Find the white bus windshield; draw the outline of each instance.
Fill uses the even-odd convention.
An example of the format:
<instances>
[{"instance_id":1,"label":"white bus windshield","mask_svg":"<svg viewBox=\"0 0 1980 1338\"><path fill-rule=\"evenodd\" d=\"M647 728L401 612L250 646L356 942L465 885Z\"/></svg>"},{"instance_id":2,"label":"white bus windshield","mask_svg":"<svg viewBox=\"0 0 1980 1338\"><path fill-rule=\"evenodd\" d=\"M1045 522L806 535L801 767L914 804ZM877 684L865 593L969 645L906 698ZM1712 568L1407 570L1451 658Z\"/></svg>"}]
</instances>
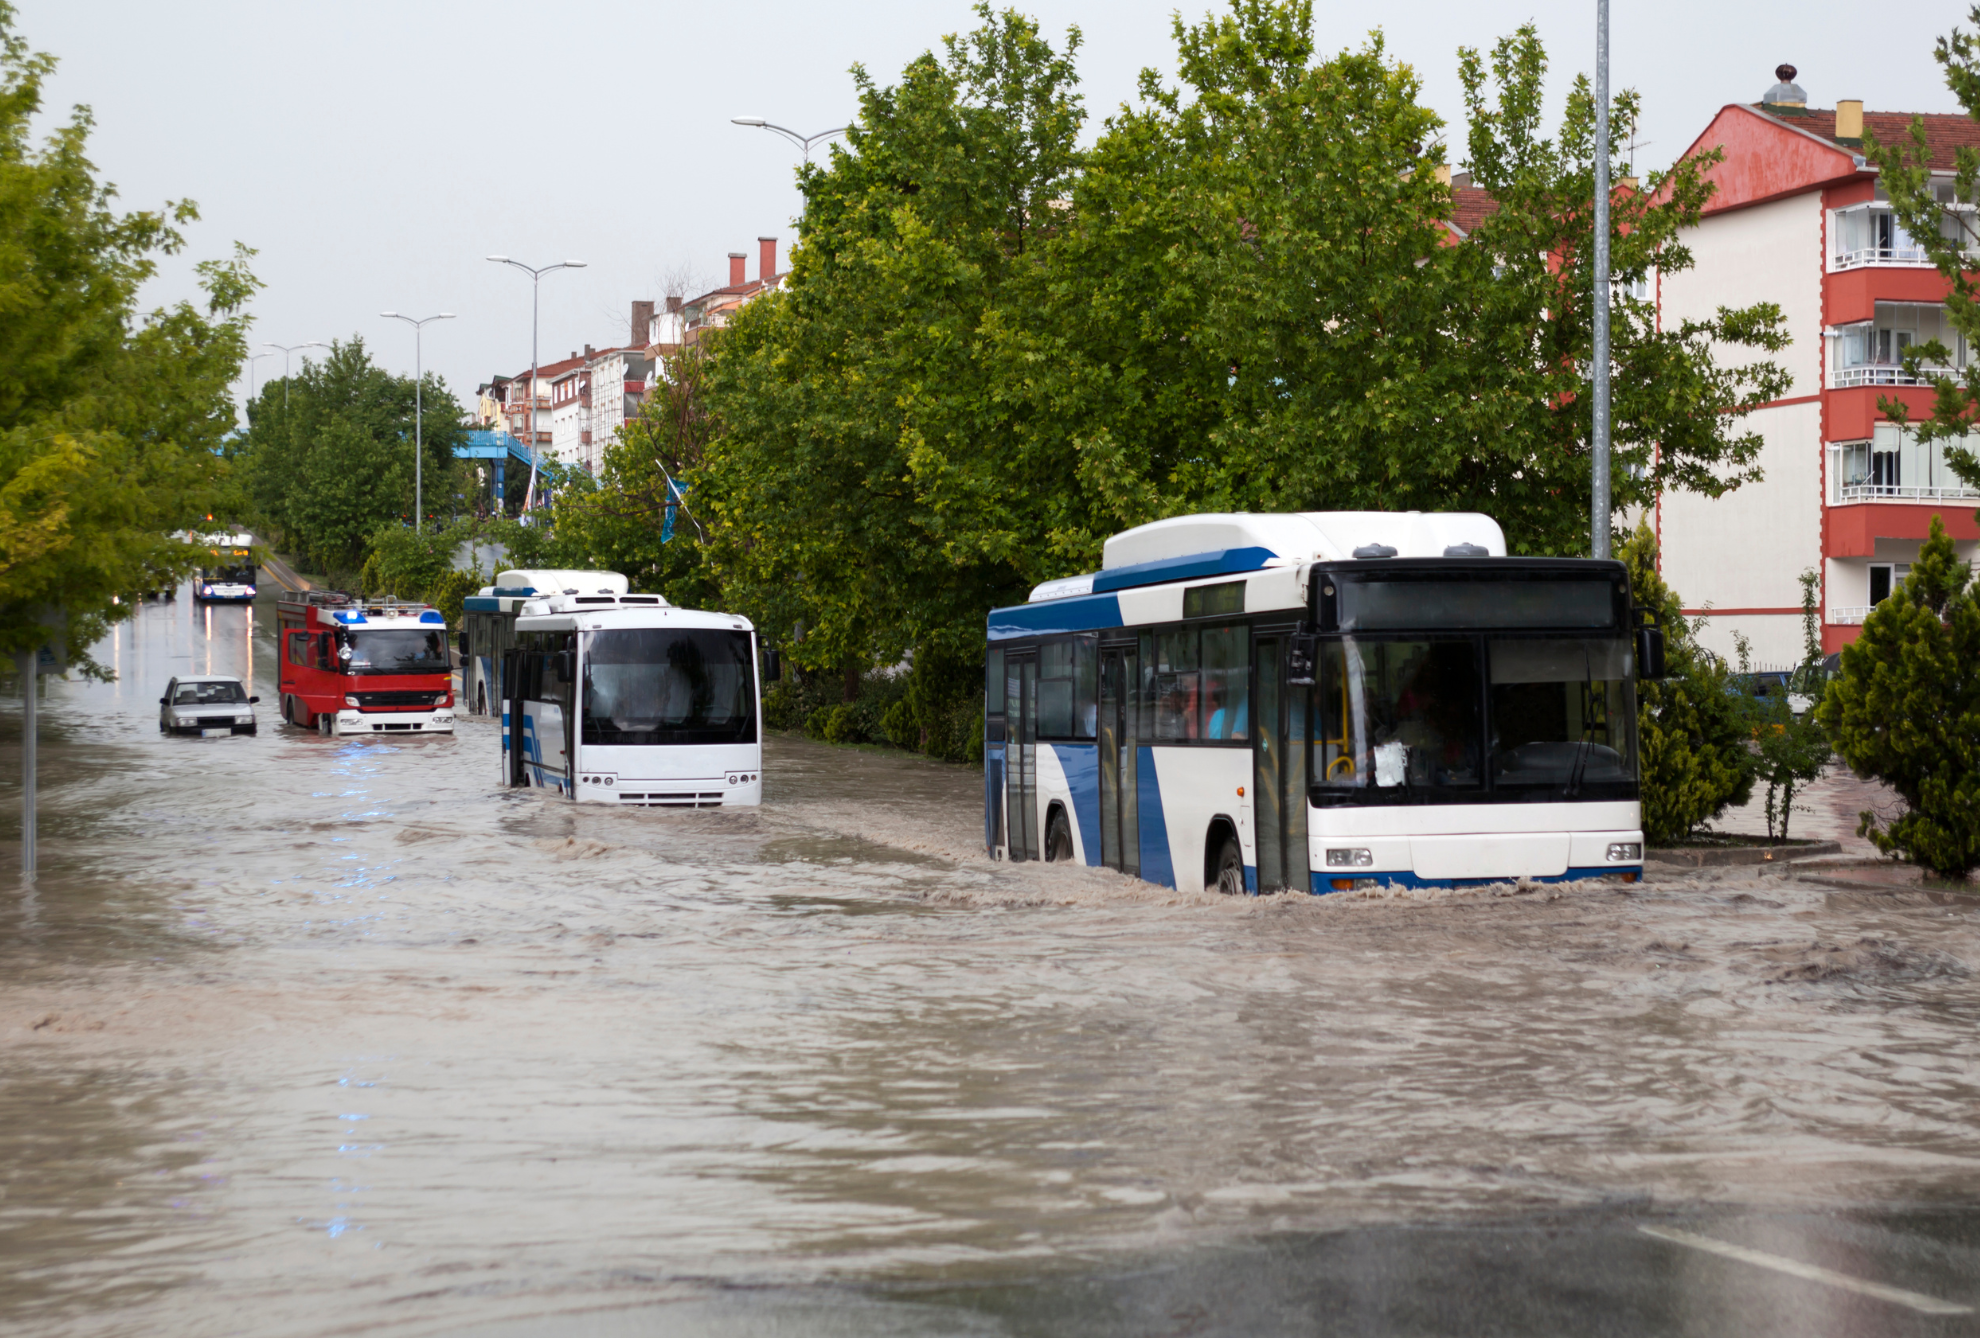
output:
<instances>
[{"instance_id":1,"label":"white bus windshield","mask_svg":"<svg viewBox=\"0 0 1980 1338\"><path fill-rule=\"evenodd\" d=\"M751 645L748 633L710 629L613 629L588 633L584 652L582 743L600 745L755 743L757 736Z\"/></svg>"},{"instance_id":2,"label":"white bus windshield","mask_svg":"<svg viewBox=\"0 0 1980 1338\"><path fill-rule=\"evenodd\" d=\"M452 666L443 629L437 627L429 631L410 628L384 630L354 631L350 636L351 654L343 665L350 673L375 675L396 674L428 674L449 672Z\"/></svg>"}]
</instances>

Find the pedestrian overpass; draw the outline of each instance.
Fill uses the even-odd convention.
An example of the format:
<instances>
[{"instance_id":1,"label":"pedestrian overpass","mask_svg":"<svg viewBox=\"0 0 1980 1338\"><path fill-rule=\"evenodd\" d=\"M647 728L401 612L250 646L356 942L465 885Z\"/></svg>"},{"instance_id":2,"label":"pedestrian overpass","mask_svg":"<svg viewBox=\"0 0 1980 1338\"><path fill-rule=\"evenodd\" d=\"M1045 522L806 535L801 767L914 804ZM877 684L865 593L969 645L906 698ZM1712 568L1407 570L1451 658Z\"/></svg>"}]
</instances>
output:
<instances>
[{"instance_id":1,"label":"pedestrian overpass","mask_svg":"<svg viewBox=\"0 0 1980 1338\"><path fill-rule=\"evenodd\" d=\"M456 459L490 460L494 462L494 485L496 498L505 498L505 465L512 458L525 468L537 467L541 458L519 439L505 430L484 429L469 431L466 444L455 448Z\"/></svg>"}]
</instances>

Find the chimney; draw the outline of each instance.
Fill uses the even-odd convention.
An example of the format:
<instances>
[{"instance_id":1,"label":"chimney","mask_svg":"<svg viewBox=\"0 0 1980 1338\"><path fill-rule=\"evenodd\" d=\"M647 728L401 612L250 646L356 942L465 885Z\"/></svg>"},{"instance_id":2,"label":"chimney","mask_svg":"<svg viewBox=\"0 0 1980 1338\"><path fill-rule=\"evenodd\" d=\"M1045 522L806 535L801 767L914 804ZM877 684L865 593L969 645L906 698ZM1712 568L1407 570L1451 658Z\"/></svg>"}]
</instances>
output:
<instances>
[{"instance_id":1,"label":"chimney","mask_svg":"<svg viewBox=\"0 0 1980 1338\"><path fill-rule=\"evenodd\" d=\"M645 345L648 341L655 305L652 300L636 300L631 303L629 346L637 347Z\"/></svg>"},{"instance_id":2,"label":"chimney","mask_svg":"<svg viewBox=\"0 0 1980 1338\"><path fill-rule=\"evenodd\" d=\"M684 306L684 297L680 295L667 295L665 309L668 314L678 314Z\"/></svg>"},{"instance_id":3,"label":"chimney","mask_svg":"<svg viewBox=\"0 0 1980 1338\"><path fill-rule=\"evenodd\" d=\"M1434 169L1434 178L1437 183L1447 186L1452 185L1452 170L1448 164L1438 164Z\"/></svg>"},{"instance_id":4,"label":"chimney","mask_svg":"<svg viewBox=\"0 0 1980 1338\"><path fill-rule=\"evenodd\" d=\"M729 286L734 287L742 285L745 281L745 253L737 252L728 253L729 267Z\"/></svg>"},{"instance_id":5,"label":"chimney","mask_svg":"<svg viewBox=\"0 0 1980 1338\"><path fill-rule=\"evenodd\" d=\"M1840 141L1861 141L1863 134L1863 102L1859 100L1838 100L1836 106L1835 138Z\"/></svg>"},{"instance_id":6,"label":"chimney","mask_svg":"<svg viewBox=\"0 0 1980 1338\"><path fill-rule=\"evenodd\" d=\"M775 277L777 270L776 248L778 240L774 237L759 237L759 279L766 285Z\"/></svg>"}]
</instances>

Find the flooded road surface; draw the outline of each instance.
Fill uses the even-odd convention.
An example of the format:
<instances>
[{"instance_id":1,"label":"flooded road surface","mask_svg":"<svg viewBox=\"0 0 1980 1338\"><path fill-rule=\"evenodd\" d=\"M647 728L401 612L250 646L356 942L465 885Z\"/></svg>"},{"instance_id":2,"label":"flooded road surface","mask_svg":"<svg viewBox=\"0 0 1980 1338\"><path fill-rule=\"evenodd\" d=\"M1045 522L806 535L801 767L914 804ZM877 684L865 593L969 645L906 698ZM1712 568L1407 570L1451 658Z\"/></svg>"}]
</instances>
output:
<instances>
[{"instance_id":1,"label":"flooded road surface","mask_svg":"<svg viewBox=\"0 0 1980 1338\"><path fill-rule=\"evenodd\" d=\"M493 727L469 718L457 738L383 743L309 736L275 724L270 606L202 610L185 603L147 608L98 652L119 684L53 684L43 718L42 879L0 899L0 1329L76 1335L502 1331L558 1311L680 1303L640 1332L712 1332L711 1304L749 1332L1040 1332L1080 1283L1148 1259L1192 1277L1220 1258L1266 1277L1285 1241L1357 1240L1515 1219L1620 1231L1699 1297L1688 1332L1731 1332L1711 1296L1755 1296L1743 1267L1637 1233L1662 1215L1748 1214L1751 1248L1875 1274L1881 1257L1777 1225L1837 1221L1833 1210L1926 1218L1980 1204L1980 900L1835 892L1776 873L1406 897L1223 899L1155 890L1102 871L991 864L980 855L980 776L908 756L772 741L761 812L613 812L497 788ZM263 700L258 738L166 739L156 729L156 697L173 672L251 672ZM1868 1332L1824 1285L1767 1275L1798 1299L1766 1309L1810 1332ZM1 859L17 857L18 703L0 717ZM1954 1286L1972 1240L1938 1262L1916 1289ZM1224 1330L1167 1319L1119 1332Z\"/></svg>"}]
</instances>

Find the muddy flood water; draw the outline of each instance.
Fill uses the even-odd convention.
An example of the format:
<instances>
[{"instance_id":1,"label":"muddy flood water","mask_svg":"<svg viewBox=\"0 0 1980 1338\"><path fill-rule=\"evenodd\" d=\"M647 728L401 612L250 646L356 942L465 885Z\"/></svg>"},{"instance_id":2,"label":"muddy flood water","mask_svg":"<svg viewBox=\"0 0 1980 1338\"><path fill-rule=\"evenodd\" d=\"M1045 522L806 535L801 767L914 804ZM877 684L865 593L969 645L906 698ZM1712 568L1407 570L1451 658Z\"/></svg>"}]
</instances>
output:
<instances>
[{"instance_id":1,"label":"muddy flood water","mask_svg":"<svg viewBox=\"0 0 1980 1338\"><path fill-rule=\"evenodd\" d=\"M764 1288L1046 1279L1120 1258L1210 1250L1275 1234L1631 1204L1641 1212L1715 1203L1791 1213L1980 1200L1980 899L1837 892L1781 873L1438 894L1224 899L1156 890L1103 871L995 864L982 857L979 775L903 755L771 740L760 812L615 812L497 788L494 728L469 717L456 738L376 742L310 736L276 724L271 607L198 609L183 600L145 609L97 652L120 682L52 684L42 719L42 878L28 891L0 883L0 1330L64 1335L442 1333L513 1318ZM263 700L257 738L162 738L155 699L173 672L251 673ZM18 856L19 703L0 716L0 861Z\"/></svg>"}]
</instances>

